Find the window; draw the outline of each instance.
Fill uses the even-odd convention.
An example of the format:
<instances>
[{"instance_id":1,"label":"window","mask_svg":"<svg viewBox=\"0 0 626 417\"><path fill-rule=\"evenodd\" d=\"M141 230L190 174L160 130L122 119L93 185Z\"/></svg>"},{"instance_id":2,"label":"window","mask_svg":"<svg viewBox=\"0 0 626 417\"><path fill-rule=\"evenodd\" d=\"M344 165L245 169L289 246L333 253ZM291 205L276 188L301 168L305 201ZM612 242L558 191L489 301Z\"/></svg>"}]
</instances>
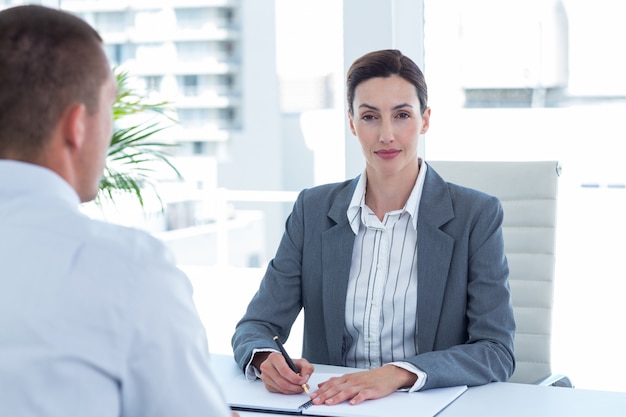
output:
<instances>
[{"instance_id":1,"label":"window","mask_svg":"<svg viewBox=\"0 0 626 417\"><path fill-rule=\"evenodd\" d=\"M197 96L199 93L198 75L184 75L182 78L183 90L183 94L186 96Z\"/></svg>"},{"instance_id":2,"label":"window","mask_svg":"<svg viewBox=\"0 0 626 417\"><path fill-rule=\"evenodd\" d=\"M184 30L200 30L208 22L212 21L209 8L177 8L175 11L176 20L178 28Z\"/></svg>"},{"instance_id":3,"label":"window","mask_svg":"<svg viewBox=\"0 0 626 417\"><path fill-rule=\"evenodd\" d=\"M145 87L146 91L151 92L159 92L162 79L162 76L146 76L145 78L144 76Z\"/></svg>"},{"instance_id":4,"label":"window","mask_svg":"<svg viewBox=\"0 0 626 417\"><path fill-rule=\"evenodd\" d=\"M233 74L219 74L218 77L217 85L219 86L232 87L234 86L234 78Z\"/></svg>"},{"instance_id":5,"label":"window","mask_svg":"<svg viewBox=\"0 0 626 417\"><path fill-rule=\"evenodd\" d=\"M220 12L221 16L226 25L232 25L234 22L235 15L233 10L230 8L223 8L218 10L220 10Z\"/></svg>"},{"instance_id":6,"label":"window","mask_svg":"<svg viewBox=\"0 0 626 417\"><path fill-rule=\"evenodd\" d=\"M128 26L126 19L126 12L97 12L95 15L95 25L98 30L104 33L114 33L125 32Z\"/></svg>"},{"instance_id":7,"label":"window","mask_svg":"<svg viewBox=\"0 0 626 417\"><path fill-rule=\"evenodd\" d=\"M196 155L202 155L205 153L206 143L207 142L194 141L193 144L193 154Z\"/></svg>"},{"instance_id":8,"label":"window","mask_svg":"<svg viewBox=\"0 0 626 417\"><path fill-rule=\"evenodd\" d=\"M117 66L121 65L126 62L135 58L135 53L136 49L134 45L130 44L110 43L105 43L104 48L108 58L110 62L113 66Z\"/></svg>"},{"instance_id":9,"label":"window","mask_svg":"<svg viewBox=\"0 0 626 417\"><path fill-rule=\"evenodd\" d=\"M205 109L178 109L178 115L180 123L185 127L194 128L203 126L209 118L209 112Z\"/></svg>"},{"instance_id":10,"label":"window","mask_svg":"<svg viewBox=\"0 0 626 417\"><path fill-rule=\"evenodd\" d=\"M177 57L180 62L197 62L212 56L214 53L214 48L211 41L191 41L189 42L180 42L176 43L177 52L178 56Z\"/></svg>"}]
</instances>

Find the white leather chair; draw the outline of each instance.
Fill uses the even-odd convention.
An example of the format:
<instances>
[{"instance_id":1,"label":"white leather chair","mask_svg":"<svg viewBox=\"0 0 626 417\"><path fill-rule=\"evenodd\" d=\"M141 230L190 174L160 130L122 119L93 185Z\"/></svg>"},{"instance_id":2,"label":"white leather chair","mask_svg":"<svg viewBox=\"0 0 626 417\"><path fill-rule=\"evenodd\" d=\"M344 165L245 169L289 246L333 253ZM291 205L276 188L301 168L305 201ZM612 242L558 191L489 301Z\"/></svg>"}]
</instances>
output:
<instances>
[{"instance_id":1,"label":"white leather chair","mask_svg":"<svg viewBox=\"0 0 626 417\"><path fill-rule=\"evenodd\" d=\"M517 330L515 340L516 369L510 382L572 387L568 378L562 375L553 375L551 367L551 344L557 201L558 181L561 166L555 161L504 162L500 161L427 161L446 181L479 190L498 197L502 204L504 212L503 234L510 271L509 278Z\"/></svg>"}]
</instances>

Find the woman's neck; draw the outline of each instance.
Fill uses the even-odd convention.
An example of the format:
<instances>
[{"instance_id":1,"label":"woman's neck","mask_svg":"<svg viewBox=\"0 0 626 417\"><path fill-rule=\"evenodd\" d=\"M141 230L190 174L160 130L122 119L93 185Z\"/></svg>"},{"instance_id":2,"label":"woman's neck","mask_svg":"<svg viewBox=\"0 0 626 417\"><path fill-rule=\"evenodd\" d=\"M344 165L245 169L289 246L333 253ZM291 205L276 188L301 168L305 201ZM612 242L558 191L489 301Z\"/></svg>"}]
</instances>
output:
<instances>
[{"instance_id":1,"label":"woman's neck","mask_svg":"<svg viewBox=\"0 0 626 417\"><path fill-rule=\"evenodd\" d=\"M376 215L381 221L386 213L404 208L415 185L419 171L419 166L414 173L410 174L404 173L399 173L392 176L384 177L367 174L367 181L365 197L365 203Z\"/></svg>"}]
</instances>

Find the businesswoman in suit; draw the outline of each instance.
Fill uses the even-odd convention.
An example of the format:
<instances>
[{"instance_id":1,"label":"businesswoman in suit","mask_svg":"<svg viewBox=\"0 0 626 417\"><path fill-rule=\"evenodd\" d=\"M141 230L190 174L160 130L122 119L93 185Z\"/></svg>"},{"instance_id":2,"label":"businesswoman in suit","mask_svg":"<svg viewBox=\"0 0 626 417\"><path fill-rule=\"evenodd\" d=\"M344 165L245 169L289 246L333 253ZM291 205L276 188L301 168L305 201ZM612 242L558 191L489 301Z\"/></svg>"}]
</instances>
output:
<instances>
[{"instance_id":1,"label":"businesswoman in suit","mask_svg":"<svg viewBox=\"0 0 626 417\"><path fill-rule=\"evenodd\" d=\"M250 378L260 377L269 391L298 394L314 369L311 363L358 367L366 370L330 380L311 392L314 404L336 404L347 400L353 404L387 395L399 389L411 391L454 385L477 385L509 379L514 369L513 341L515 329L508 280L508 267L503 247L501 203L493 196L445 182L418 154L418 140L429 128L431 110L427 105L427 87L422 73L415 63L395 49L368 53L354 61L346 76L349 129L359 139L366 162L364 172L356 178L340 183L323 185L303 190L296 200L274 259L270 262L259 289L236 328L232 341L236 361ZM304 308L303 359L294 360L300 374L292 372L281 355L275 352L274 335L284 342L300 309Z\"/></svg>"}]
</instances>

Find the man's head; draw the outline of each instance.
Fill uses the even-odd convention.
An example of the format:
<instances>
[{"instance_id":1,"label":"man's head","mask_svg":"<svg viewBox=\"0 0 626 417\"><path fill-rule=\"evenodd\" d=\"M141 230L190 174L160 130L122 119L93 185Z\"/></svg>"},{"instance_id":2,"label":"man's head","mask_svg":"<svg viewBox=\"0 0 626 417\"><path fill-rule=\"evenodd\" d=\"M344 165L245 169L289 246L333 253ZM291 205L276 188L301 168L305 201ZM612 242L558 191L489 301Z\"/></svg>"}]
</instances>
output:
<instances>
[{"instance_id":1,"label":"man's head","mask_svg":"<svg viewBox=\"0 0 626 417\"><path fill-rule=\"evenodd\" d=\"M115 98L115 83L98 33L84 21L66 12L39 6L19 6L0 12L0 159L12 159L46 166L61 175L78 193L83 202L95 198L111 135L111 106Z\"/></svg>"}]
</instances>

